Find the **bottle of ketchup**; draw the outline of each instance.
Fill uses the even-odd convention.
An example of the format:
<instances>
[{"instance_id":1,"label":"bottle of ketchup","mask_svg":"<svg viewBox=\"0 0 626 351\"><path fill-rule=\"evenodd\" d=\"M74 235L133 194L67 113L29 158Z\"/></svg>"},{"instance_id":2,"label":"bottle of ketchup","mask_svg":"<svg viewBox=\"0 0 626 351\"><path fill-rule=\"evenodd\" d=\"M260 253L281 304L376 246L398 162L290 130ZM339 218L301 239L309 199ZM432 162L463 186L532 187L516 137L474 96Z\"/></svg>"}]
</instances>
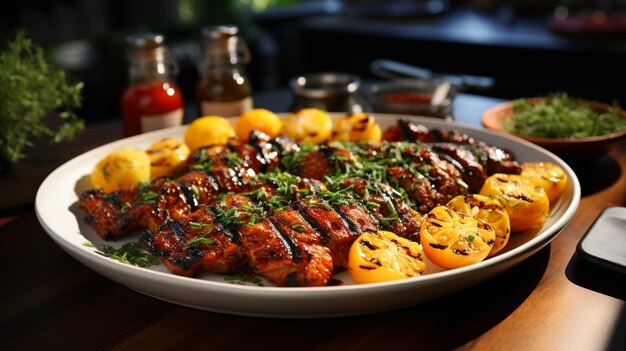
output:
<instances>
[{"instance_id":1,"label":"bottle of ketchup","mask_svg":"<svg viewBox=\"0 0 626 351\"><path fill-rule=\"evenodd\" d=\"M124 137L164 128L182 125L184 112L184 100L180 89L174 81L174 77L178 72L177 62L169 50L164 44L164 36L159 34L149 34L134 35L126 38L128 48L129 70L129 84L121 98L121 110L123 118L123 127Z\"/></svg>"}]
</instances>

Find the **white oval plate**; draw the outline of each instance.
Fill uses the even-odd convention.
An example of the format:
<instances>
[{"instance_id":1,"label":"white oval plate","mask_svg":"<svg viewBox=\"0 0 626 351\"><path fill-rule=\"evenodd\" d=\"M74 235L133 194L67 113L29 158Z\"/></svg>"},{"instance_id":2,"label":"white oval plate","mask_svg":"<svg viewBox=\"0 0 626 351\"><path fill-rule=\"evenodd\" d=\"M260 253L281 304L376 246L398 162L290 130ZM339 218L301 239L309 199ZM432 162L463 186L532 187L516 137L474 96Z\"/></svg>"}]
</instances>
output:
<instances>
[{"instance_id":1,"label":"white oval plate","mask_svg":"<svg viewBox=\"0 0 626 351\"><path fill-rule=\"evenodd\" d=\"M45 179L38 190L34 206L40 223L58 245L77 260L100 274L141 293L174 303L200 309L233 314L272 317L322 317L361 314L398 308L420 303L470 286L502 272L532 255L550 242L574 215L580 200L580 184L575 174L565 162L542 148L518 138L469 126L434 119L381 114L374 116L383 128L394 124L399 117L407 117L428 127L459 130L488 143L511 151L519 161L551 161L563 168L570 180L561 198L552 206L551 215L543 227L537 230L514 234L503 252L480 263L458 269L443 271L430 263L424 276L399 281L362 285L353 285L346 271L334 277L345 283L337 286L289 288L268 286L237 285L225 282L223 276L208 274L195 278L177 276L168 272L162 264L149 268L141 268L124 264L98 254L95 249L84 245L89 242L99 247L104 243L83 220L84 213L77 207L78 193L84 189L82 184L97 162L110 152L123 147L147 148L152 142L165 137L174 137L181 140L186 126L165 129L128 138L104 145L81 155L60 166ZM131 235L127 240L108 244L118 247L125 241L137 241L137 235Z\"/></svg>"}]
</instances>

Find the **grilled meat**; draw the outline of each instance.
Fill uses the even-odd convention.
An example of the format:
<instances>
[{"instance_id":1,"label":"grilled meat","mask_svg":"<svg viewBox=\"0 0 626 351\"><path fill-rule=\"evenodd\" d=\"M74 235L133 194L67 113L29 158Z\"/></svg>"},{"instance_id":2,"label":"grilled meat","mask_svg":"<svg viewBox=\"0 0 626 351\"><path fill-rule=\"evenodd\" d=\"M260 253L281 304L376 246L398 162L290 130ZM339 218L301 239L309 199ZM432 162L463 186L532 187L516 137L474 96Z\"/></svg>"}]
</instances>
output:
<instances>
[{"instance_id":1,"label":"grilled meat","mask_svg":"<svg viewBox=\"0 0 626 351\"><path fill-rule=\"evenodd\" d=\"M404 200L400 194L387 184L368 181L366 179L353 178L345 180L342 184L342 187L352 189L366 206L372 216L378 220L380 227L393 232L398 235L414 241L419 242L419 229L422 219L422 215L410 206L408 202Z\"/></svg>"},{"instance_id":2,"label":"grilled meat","mask_svg":"<svg viewBox=\"0 0 626 351\"><path fill-rule=\"evenodd\" d=\"M259 274L280 286L308 286L327 285L334 272L347 268L349 248L362 232L384 229L419 243L419 229L424 213L458 195L477 192L491 172L519 173L519 167L510 154L460 133L430 130L403 120L398 125L384 135L391 140L411 140L376 144L296 145L288 139L271 139L259 132L252 135L250 143L210 147L198 150L188 159L187 172L174 180L158 179L131 189L105 194L97 189L80 194L80 205L87 213L86 219L105 240L117 239L130 231L144 229L139 239L172 273L188 276L204 271L226 274L248 272Z\"/></svg>"},{"instance_id":3,"label":"grilled meat","mask_svg":"<svg viewBox=\"0 0 626 351\"><path fill-rule=\"evenodd\" d=\"M349 248L361 233L386 228L416 241L421 217L385 184L372 185L361 179L354 179L343 183L345 191L341 197L330 197L328 191L308 192L307 197L298 199L299 191L294 192L293 199L287 207L271 212L271 208L256 192L245 195L239 194L227 195L214 206L202 206L195 212L179 220L166 220L153 235L148 229L141 234L141 241L154 255L159 257L170 271L177 274L190 276L201 270L222 273L249 271L257 273L281 286L301 286L326 285L334 272L347 268ZM300 182L300 189L307 184L318 184L314 182ZM366 192L368 197L359 197L358 192ZM263 189L269 193L272 189ZM367 186L373 190L365 190Z\"/></svg>"},{"instance_id":4,"label":"grilled meat","mask_svg":"<svg viewBox=\"0 0 626 351\"><path fill-rule=\"evenodd\" d=\"M160 225L154 236L150 230L143 231L140 237L140 241L154 256L159 257L166 267L174 274L190 276L199 270L203 270L223 274L243 271L247 269L248 261L241 245L241 239L238 230L242 223L248 223L255 220L251 218L262 214L253 212L257 207L253 204L250 198L237 194L233 194L226 197L214 206L202 206L196 211L181 219L169 219Z\"/></svg>"},{"instance_id":5,"label":"grilled meat","mask_svg":"<svg viewBox=\"0 0 626 351\"><path fill-rule=\"evenodd\" d=\"M291 209L285 209L268 218L262 222L242 228L241 233L244 248L248 256L251 265L261 275L280 286L320 286L327 285L333 273L333 258L329 247L322 245L319 235L300 214L299 212Z\"/></svg>"},{"instance_id":6,"label":"grilled meat","mask_svg":"<svg viewBox=\"0 0 626 351\"><path fill-rule=\"evenodd\" d=\"M292 150L296 145L283 138L270 139L266 134L254 132L248 144L209 147L199 149L189 158L187 167L188 173L183 174L174 181L166 179L157 179L132 188L106 194L99 189L92 190L82 193L79 200L79 205L87 214L85 218L86 222L93 226L99 236L106 240L115 240L135 230L147 228L154 232L166 219L178 219L196 210L200 205L211 204L218 195L231 192L245 192L257 189L264 185L247 182L259 173L273 169L279 161L279 152Z\"/></svg>"},{"instance_id":7,"label":"grilled meat","mask_svg":"<svg viewBox=\"0 0 626 351\"><path fill-rule=\"evenodd\" d=\"M383 136L383 140L392 141L403 141L418 142L426 144L448 143L461 146L468 150L472 151L482 165L486 168L486 172L490 175L496 173L504 173L519 174L521 171L519 164L515 161L513 155L506 151L478 140L464 133L452 130L446 131L435 129L429 129L422 125L417 124L405 119L400 119L396 125L386 130Z\"/></svg>"}]
</instances>

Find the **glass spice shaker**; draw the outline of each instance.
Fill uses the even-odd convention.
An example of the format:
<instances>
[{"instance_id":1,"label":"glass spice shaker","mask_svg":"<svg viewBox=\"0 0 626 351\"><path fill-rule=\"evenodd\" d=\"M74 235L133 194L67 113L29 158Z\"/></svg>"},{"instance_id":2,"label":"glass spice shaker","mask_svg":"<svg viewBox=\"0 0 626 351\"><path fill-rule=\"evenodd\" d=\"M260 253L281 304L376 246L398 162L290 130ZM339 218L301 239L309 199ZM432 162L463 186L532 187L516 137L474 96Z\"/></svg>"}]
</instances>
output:
<instances>
[{"instance_id":1,"label":"glass spice shaker","mask_svg":"<svg viewBox=\"0 0 626 351\"><path fill-rule=\"evenodd\" d=\"M225 117L237 116L251 109L253 104L251 86L243 65L249 62L250 56L248 48L244 40L238 36L238 27L234 25L221 25L202 28L201 59L199 63L200 79L196 91L201 115L217 115Z\"/></svg>"},{"instance_id":2,"label":"glass spice shaker","mask_svg":"<svg viewBox=\"0 0 626 351\"><path fill-rule=\"evenodd\" d=\"M123 125L124 137L164 128L182 125L184 112L184 100L180 89L173 80L178 71L178 65L172 54L164 44L165 38L160 34L147 33L127 37L126 41L128 49L127 53L129 62L129 83L121 98L121 108L123 119Z\"/></svg>"}]
</instances>

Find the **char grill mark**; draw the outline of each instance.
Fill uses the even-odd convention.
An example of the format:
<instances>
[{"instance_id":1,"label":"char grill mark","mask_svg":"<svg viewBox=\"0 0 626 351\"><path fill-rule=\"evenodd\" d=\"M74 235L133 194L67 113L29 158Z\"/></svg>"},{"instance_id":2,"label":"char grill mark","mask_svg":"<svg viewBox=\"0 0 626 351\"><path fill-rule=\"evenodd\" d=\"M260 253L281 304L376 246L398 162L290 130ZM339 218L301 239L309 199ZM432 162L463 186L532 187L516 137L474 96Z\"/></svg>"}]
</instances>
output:
<instances>
[{"instance_id":1,"label":"char grill mark","mask_svg":"<svg viewBox=\"0 0 626 351\"><path fill-rule=\"evenodd\" d=\"M421 174L415 174L405 168L399 167L390 167L386 170L389 177L405 190L409 197L416 203L416 207L419 212L426 213L436 206L445 202L444 196L436 190L432 183L427 178Z\"/></svg>"},{"instance_id":2,"label":"char grill mark","mask_svg":"<svg viewBox=\"0 0 626 351\"><path fill-rule=\"evenodd\" d=\"M458 195L465 195L467 192L467 184L461 181L462 175L458 168L437 153L428 145L424 145L417 152L410 149L407 150L407 155L414 163L417 168L421 170L431 183L434 189L443 195L445 203L446 202Z\"/></svg>"},{"instance_id":3,"label":"char grill mark","mask_svg":"<svg viewBox=\"0 0 626 351\"><path fill-rule=\"evenodd\" d=\"M486 168L475 155L469 150L459 145L448 143L438 143L432 145L432 149L437 152L460 169L463 180L468 186L468 191L471 193L478 193L488 176Z\"/></svg>"},{"instance_id":4,"label":"char grill mark","mask_svg":"<svg viewBox=\"0 0 626 351\"><path fill-rule=\"evenodd\" d=\"M320 243L329 248L333 255L333 263L336 268L343 268L347 267L348 256L349 248L358 235L363 231L360 227L356 230L351 229L350 220L346 218L346 215L336 210L326 202L318 198L312 198L294 202L291 207L296 210L316 232L320 239Z\"/></svg>"},{"instance_id":5,"label":"char grill mark","mask_svg":"<svg viewBox=\"0 0 626 351\"><path fill-rule=\"evenodd\" d=\"M174 274L190 276L194 275L197 270L204 270L223 274L249 270L246 256L241 243L241 239L238 231L241 223L249 222L250 218L246 211L248 207L254 206L251 200L242 195L234 194L226 197L215 206L202 206L196 211L180 220L169 219L162 223L156 231L144 230L140 237L140 242L156 256L160 258L166 267ZM227 221L224 214L235 209L240 216L235 220Z\"/></svg>"},{"instance_id":6,"label":"char grill mark","mask_svg":"<svg viewBox=\"0 0 626 351\"><path fill-rule=\"evenodd\" d=\"M259 223L245 227L240 230L244 247L251 265L255 270L266 278L280 286L320 286L327 285L333 274L333 259L329 248L321 244L319 236L296 210L286 209L276 213L270 217Z\"/></svg>"},{"instance_id":7,"label":"char grill mark","mask_svg":"<svg viewBox=\"0 0 626 351\"><path fill-rule=\"evenodd\" d=\"M370 218L378 222L378 227L388 230L408 239L419 242L419 230L422 220L422 215L411 207L401 196L401 195L390 186L382 183L373 183L363 179L352 178L344 181L343 186L352 188L357 195L361 198L364 203L368 203L373 205L367 207Z\"/></svg>"},{"instance_id":8,"label":"char grill mark","mask_svg":"<svg viewBox=\"0 0 626 351\"><path fill-rule=\"evenodd\" d=\"M400 120L396 126L389 129L384 140L397 141L405 141L418 142L427 144L444 143L450 143L458 145L465 145L466 149L470 150L486 169L487 174L502 173L518 174L522 171L519 163L515 161L512 154L507 151L475 139L465 133L457 131L444 131L436 129L431 130L421 125L416 124L407 120Z\"/></svg>"},{"instance_id":9,"label":"char grill mark","mask_svg":"<svg viewBox=\"0 0 626 351\"><path fill-rule=\"evenodd\" d=\"M321 145L316 149L307 151L303 150L299 151L296 161L286 163L285 167L288 172L303 178L322 180L327 176L334 174L337 170L338 163L352 162L356 157L349 150L325 145Z\"/></svg>"}]
</instances>

